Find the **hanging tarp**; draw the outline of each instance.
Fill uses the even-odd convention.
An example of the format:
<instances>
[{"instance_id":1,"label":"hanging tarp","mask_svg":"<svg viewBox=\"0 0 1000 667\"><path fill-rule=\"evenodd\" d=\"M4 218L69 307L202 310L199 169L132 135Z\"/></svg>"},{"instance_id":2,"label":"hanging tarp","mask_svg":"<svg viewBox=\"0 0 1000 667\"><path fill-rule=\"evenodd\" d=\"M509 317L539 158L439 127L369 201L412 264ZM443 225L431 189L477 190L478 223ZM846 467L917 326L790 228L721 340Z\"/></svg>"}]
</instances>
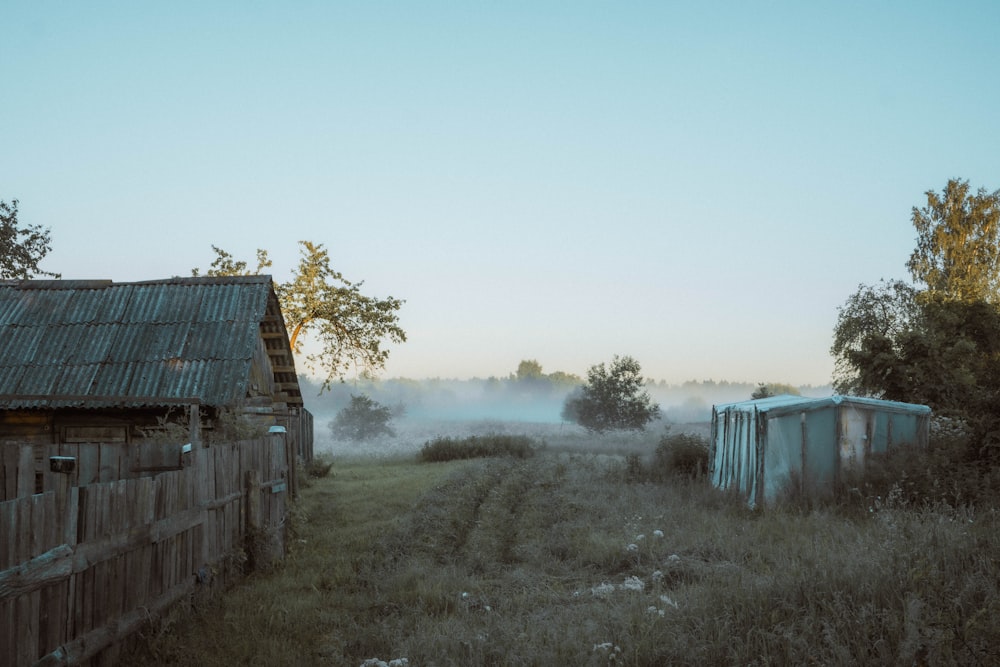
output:
<instances>
[{"instance_id":1,"label":"hanging tarp","mask_svg":"<svg viewBox=\"0 0 1000 667\"><path fill-rule=\"evenodd\" d=\"M750 506L769 504L789 490L814 496L830 495L845 475L863 472L869 456L903 446L927 447L930 408L922 405L847 396L815 398L783 395L761 399L713 406L710 461L713 484L719 488L732 490L744 496Z\"/></svg>"}]
</instances>

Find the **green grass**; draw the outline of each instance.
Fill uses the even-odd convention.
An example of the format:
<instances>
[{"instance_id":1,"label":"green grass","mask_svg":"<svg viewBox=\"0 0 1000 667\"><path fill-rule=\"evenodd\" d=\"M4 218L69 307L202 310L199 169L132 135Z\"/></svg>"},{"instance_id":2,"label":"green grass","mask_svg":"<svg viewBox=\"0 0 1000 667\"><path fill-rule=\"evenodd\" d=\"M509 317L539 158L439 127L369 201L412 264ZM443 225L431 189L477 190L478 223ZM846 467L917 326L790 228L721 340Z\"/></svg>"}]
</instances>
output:
<instances>
[{"instance_id":1,"label":"green grass","mask_svg":"<svg viewBox=\"0 0 1000 667\"><path fill-rule=\"evenodd\" d=\"M218 601L171 616L173 623L147 643L135 662L154 665L360 665L367 658L407 658L410 665L698 665L997 664L1000 655L1000 517L994 509L882 505L870 512L841 512L836 508L770 510L756 514L697 480L675 478L663 483L630 483L625 461L596 455L548 451L525 460L507 458L439 463L357 463L341 466L303 491L291 551L282 569L253 576Z\"/></svg>"}]
</instances>

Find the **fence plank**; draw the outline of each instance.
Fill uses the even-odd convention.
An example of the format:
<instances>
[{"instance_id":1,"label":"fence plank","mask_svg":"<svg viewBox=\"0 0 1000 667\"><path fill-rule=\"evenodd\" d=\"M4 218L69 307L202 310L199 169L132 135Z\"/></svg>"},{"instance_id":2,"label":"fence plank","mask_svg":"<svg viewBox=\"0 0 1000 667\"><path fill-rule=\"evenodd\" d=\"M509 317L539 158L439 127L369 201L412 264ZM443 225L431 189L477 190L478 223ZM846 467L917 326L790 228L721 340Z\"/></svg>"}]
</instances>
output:
<instances>
[{"instance_id":1,"label":"fence plank","mask_svg":"<svg viewBox=\"0 0 1000 667\"><path fill-rule=\"evenodd\" d=\"M0 503L0 523L5 529L0 535L0 570L9 568L19 562L16 551L16 546L19 535L19 529L17 521L19 515L18 510L18 500L10 500Z\"/></svg>"},{"instance_id":2,"label":"fence plank","mask_svg":"<svg viewBox=\"0 0 1000 667\"><path fill-rule=\"evenodd\" d=\"M15 665L31 665L39 658L38 648L38 618L40 593L36 591L16 597L16 605L17 617L15 622L18 628L17 647Z\"/></svg>"},{"instance_id":3,"label":"fence plank","mask_svg":"<svg viewBox=\"0 0 1000 667\"><path fill-rule=\"evenodd\" d=\"M2 651L2 655L16 655L16 638L17 628L15 612L15 599L4 599L0 598L0 651Z\"/></svg>"}]
</instances>

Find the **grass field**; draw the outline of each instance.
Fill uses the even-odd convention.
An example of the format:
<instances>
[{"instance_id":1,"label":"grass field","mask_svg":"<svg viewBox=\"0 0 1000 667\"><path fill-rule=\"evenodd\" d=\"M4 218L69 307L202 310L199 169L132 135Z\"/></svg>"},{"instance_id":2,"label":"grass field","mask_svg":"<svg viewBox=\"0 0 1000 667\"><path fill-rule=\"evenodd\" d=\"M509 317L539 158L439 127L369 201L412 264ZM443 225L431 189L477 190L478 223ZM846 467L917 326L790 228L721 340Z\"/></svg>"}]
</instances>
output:
<instances>
[{"instance_id":1,"label":"grass field","mask_svg":"<svg viewBox=\"0 0 1000 667\"><path fill-rule=\"evenodd\" d=\"M176 612L145 641L135 661L153 665L361 665L372 657L398 665L520 665L988 665L1000 663L1000 520L995 510L937 506L915 508L890 498L862 511L834 507L754 513L698 481L679 478L658 484L634 482L622 458L553 447L525 460L497 459L428 464L406 459L357 460L334 466L332 474L306 487L296 508L291 552L280 570L255 574L220 599Z\"/></svg>"}]
</instances>

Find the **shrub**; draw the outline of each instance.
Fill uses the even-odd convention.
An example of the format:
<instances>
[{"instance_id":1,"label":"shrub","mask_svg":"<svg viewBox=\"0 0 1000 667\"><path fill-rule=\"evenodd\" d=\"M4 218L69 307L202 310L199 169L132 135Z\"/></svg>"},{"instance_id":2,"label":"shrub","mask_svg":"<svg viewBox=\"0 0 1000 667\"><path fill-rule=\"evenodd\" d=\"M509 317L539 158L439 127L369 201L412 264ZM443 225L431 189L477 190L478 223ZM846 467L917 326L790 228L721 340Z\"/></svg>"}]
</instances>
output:
<instances>
[{"instance_id":1,"label":"shrub","mask_svg":"<svg viewBox=\"0 0 1000 667\"><path fill-rule=\"evenodd\" d=\"M926 449L900 447L886 454L870 456L860 480L856 481L847 497L860 500L866 508L884 507L889 503L898 506L922 506L944 503L955 507L965 505L995 505L1000 498L1000 467L970 456L970 448L965 439L938 435L932 437Z\"/></svg>"},{"instance_id":2,"label":"shrub","mask_svg":"<svg viewBox=\"0 0 1000 667\"><path fill-rule=\"evenodd\" d=\"M674 475L681 475L697 478L706 474L708 470L709 458L709 448L707 439L702 436L684 433L663 435L655 451L653 461L653 477L657 479L664 479Z\"/></svg>"},{"instance_id":3,"label":"shrub","mask_svg":"<svg viewBox=\"0 0 1000 667\"><path fill-rule=\"evenodd\" d=\"M306 473L309 478L323 478L328 476L333 466L333 461L321 456L313 459L306 463L305 469Z\"/></svg>"},{"instance_id":4,"label":"shrub","mask_svg":"<svg viewBox=\"0 0 1000 667\"><path fill-rule=\"evenodd\" d=\"M421 449L420 460L424 462L439 462L463 459L497 457L527 458L533 455L532 440L526 436L506 435L473 436L461 438L440 437L427 442Z\"/></svg>"}]
</instances>

